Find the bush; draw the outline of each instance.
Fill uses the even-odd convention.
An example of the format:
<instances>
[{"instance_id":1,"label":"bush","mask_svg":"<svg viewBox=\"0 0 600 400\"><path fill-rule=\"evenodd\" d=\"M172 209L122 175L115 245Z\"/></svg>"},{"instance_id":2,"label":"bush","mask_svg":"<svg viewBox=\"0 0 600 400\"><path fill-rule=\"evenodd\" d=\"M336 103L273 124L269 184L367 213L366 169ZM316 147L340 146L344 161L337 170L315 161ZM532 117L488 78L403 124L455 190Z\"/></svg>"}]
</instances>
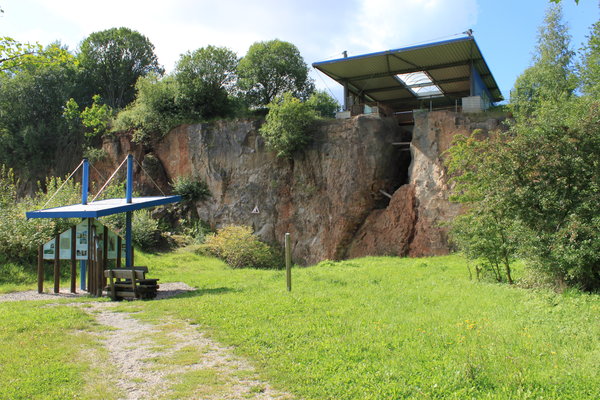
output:
<instances>
[{"instance_id":1,"label":"bush","mask_svg":"<svg viewBox=\"0 0 600 400\"><path fill-rule=\"evenodd\" d=\"M136 84L137 94L136 100L129 106L118 114L114 124L114 131L132 131L134 141L138 143L148 143L153 139L158 139L165 135L171 129L186 121L177 102L178 86L174 79L166 78L161 80L156 76L141 77Z\"/></svg>"},{"instance_id":2,"label":"bush","mask_svg":"<svg viewBox=\"0 0 600 400\"><path fill-rule=\"evenodd\" d=\"M247 226L236 226L232 225L219 229L216 234L208 235L205 240L204 244L200 246L199 251L213 255L221 259L232 268L256 268L265 269L278 268L279 266L273 250L267 244L260 241L257 237L252 234L252 228Z\"/></svg>"},{"instance_id":3,"label":"bush","mask_svg":"<svg viewBox=\"0 0 600 400\"><path fill-rule=\"evenodd\" d=\"M201 220L188 221L182 221L183 235L187 238L187 242L191 244L200 244L204 243L206 238L211 232L211 230L207 223Z\"/></svg>"},{"instance_id":4,"label":"bush","mask_svg":"<svg viewBox=\"0 0 600 400\"><path fill-rule=\"evenodd\" d=\"M325 118L334 118L336 113L340 108L340 106L336 99L332 97L324 91L317 90L309 97L306 103L319 114L320 117Z\"/></svg>"},{"instance_id":5,"label":"bush","mask_svg":"<svg viewBox=\"0 0 600 400\"><path fill-rule=\"evenodd\" d=\"M0 195L0 253L7 262L13 262L21 264L35 264L38 245L50 240L52 236L67 229L76 220L70 219L37 219L27 220L25 216L26 211L77 203L80 199L81 188L79 184L69 181L55 197L51 198L64 181L60 178L49 178L45 183L48 193L38 192L34 198L27 198L17 201L16 189L17 183L11 170L2 167L0 171L0 187L3 191Z\"/></svg>"},{"instance_id":6,"label":"bush","mask_svg":"<svg viewBox=\"0 0 600 400\"><path fill-rule=\"evenodd\" d=\"M139 210L133 213L132 222L132 240L135 245L145 251L151 251L156 249L160 239L160 233L158 225L158 221L153 219L149 210L143 209L144 210Z\"/></svg>"},{"instance_id":7,"label":"bush","mask_svg":"<svg viewBox=\"0 0 600 400\"><path fill-rule=\"evenodd\" d=\"M302 148L310 142L311 138L311 129L318 118L316 111L309 105L300 101L287 91L283 96L279 97L268 105L269 111L266 118L266 121L260 129L260 133L264 138L268 147L277 152L277 156L290 158L294 152Z\"/></svg>"},{"instance_id":8,"label":"bush","mask_svg":"<svg viewBox=\"0 0 600 400\"><path fill-rule=\"evenodd\" d=\"M174 193L181 196L184 201L191 202L201 201L205 200L211 196L211 194L205 181L198 180L194 180L189 177L177 177L173 185L173 189Z\"/></svg>"}]
</instances>

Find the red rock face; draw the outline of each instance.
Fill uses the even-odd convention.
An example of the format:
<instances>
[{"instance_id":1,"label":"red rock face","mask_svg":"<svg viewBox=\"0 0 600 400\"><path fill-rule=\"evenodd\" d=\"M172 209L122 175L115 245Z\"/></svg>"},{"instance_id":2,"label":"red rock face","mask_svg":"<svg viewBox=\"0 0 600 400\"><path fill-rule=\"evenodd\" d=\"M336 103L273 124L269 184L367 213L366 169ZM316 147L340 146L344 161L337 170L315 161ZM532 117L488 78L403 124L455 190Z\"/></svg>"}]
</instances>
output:
<instances>
[{"instance_id":1,"label":"red rock face","mask_svg":"<svg viewBox=\"0 0 600 400\"><path fill-rule=\"evenodd\" d=\"M372 211L356 234L348 252L348 257L352 258L369 255L395 255L404 256L408 255L415 233L415 227L417 220L417 209L413 185L407 184L399 188L394 194L387 208Z\"/></svg>"},{"instance_id":2,"label":"red rock face","mask_svg":"<svg viewBox=\"0 0 600 400\"><path fill-rule=\"evenodd\" d=\"M391 143L407 140L407 134L394 120L372 116L359 116L351 119L325 122L315 131L313 144L290 160L279 159L266 148L258 132L259 122L251 120L223 121L207 124L183 125L173 130L149 152L153 159L152 165L161 167L154 177L164 189L178 176L187 176L206 181L212 194L210 199L196 205L198 215L214 228L230 224L250 225L263 240L282 245L285 232L291 233L295 263L311 264L326 259L338 259L368 255L422 256L448 253L447 232L441 224L457 214L460 209L448 201L448 186L441 155L450 145L453 135L470 132L471 123L459 114L447 112L416 113L410 152L403 151ZM105 143L104 148L110 156L106 166L118 164L128 150L133 150L139 160L148 157L140 146L132 146L125 134ZM151 184L142 172L136 171L136 179L142 192ZM381 190L393 195L389 201Z\"/></svg>"}]
</instances>

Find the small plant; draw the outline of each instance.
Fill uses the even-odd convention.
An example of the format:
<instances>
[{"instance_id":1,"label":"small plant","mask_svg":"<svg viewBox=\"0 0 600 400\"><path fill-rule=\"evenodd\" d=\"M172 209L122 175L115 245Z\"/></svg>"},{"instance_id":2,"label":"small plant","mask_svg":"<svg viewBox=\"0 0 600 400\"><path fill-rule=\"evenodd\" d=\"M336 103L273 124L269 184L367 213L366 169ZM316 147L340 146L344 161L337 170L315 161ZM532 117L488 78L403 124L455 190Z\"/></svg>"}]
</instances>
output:
<instances>
[{"instance_id":1,"label":"small plant","mask_svg":"<svg viewBox=\"0 0 600 400\"><path fill-rule=\"evenodd\" d=\"M260 241L257 237L253 235L252 228L247 226L239 226L231 225L220 229L214 234L207 236L204 243L199 249L200 252L204 252L215 256L221 259L232 268L250 268L269 269L278 267L276 258L274 253L270 246Z\"/></svg>"},{"instance_id":2,"label":"small plant","mask_svg":"<svg viewBox=\"0 0 600 400\"><path fill-rule=\"evenodd\" d=\"M87 147L84 151L84 157L88 159L91 163L94 163L100 161L104 159L108 156L107 152L104 149L100 148L96 148L89 146L91 147Z\"/></svg>"},{"instance_id":3,"label":"small plant","mask_svg":"<svg viewBox=\"0 0 600 400\"><path fill-rule=\"evenodd\" d=\"M175 194L182 196L183 200L189 202L196 202L205 200L211 196L211 194L206 183L201 180L194 180L189 177L177 177L173 185L173 190Z\"/></svg>"},{"instance_id":4,"label":"small plant","mask_svg":"<svg viewBox=\"0 0 600 400\"><path fill-rule=\"evenodd\" d=\"M211 230L207 223L201 220L196 220L194 221L182 221L183 230L183 234L188 238L190 243L197 244L203 244L206 238L211 232Z\"/></svg>"}]
</instances>

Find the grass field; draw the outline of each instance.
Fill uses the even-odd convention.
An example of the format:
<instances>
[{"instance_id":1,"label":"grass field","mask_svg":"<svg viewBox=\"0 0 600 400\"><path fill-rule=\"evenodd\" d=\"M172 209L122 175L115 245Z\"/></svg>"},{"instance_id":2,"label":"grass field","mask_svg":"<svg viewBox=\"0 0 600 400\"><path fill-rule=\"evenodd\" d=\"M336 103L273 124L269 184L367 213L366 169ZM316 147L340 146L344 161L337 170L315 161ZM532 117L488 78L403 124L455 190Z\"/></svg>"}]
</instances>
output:
<instances>
[{"instance_id":1,"label":"grass field","mask_svg":"<svg viewBox=\"0 0 600 400\"><path fill-rule=\"evenodd\" d=\"M118 307L123 311L138 311L134 316L150 321L159 321L167 316L194 324L222 343L235 346L238 353L254 361L259 371L276 386L306 399L600 399L600 296L570 291L563 294L522 289L503 285L470 281L462 258L456 256L414 259L378 257L339 262L324 262L315 267L293 269L293 292L285 291L284 271L230 270L217 260L180 251L162 255L137 255L136 264L149 266L151 275L165 281L183 281L199 288L195 292L169 300L124 303ZM0 304L0 312L23 321L20 329L0 328L3 348L9 348L1 363L10 362L15 340L22 344L21 352L35 352L38 342L24 338L40 335L33 322L41 309L34 303L18 304L19 313L12 313L12 305ZM66 335L88 322L82 315L65 318L49 315L44 320L49 327L43 333L50 343L56 335ZM63 374L76 377L77 368L90 368L67 360L61 368L75 368ZM51 354L77 352L77 343L71 347L60 343ZM2 381L20 382L24 377L10 376L2 367ZM51 368L59 377L62 370L57 366Z\"/></svg>"}]
</instances>

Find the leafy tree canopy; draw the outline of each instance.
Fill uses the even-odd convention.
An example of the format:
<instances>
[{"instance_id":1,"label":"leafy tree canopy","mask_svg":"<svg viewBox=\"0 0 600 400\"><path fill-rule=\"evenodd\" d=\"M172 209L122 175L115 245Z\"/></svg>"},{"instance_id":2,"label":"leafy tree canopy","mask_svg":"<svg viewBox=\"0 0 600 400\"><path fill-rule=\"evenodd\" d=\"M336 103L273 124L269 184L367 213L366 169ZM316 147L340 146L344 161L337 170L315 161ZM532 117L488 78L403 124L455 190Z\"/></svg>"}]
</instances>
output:
<instances>
[{"instance_id":1,"label":"leafy tree canopy","mask_svg":"<svg viewBox=\"0 0 600 400\"><path fill-rule=\"evenodd\" d=\"M3 88L0 92L0 163L17 168L16 172L19 176L33 181L42 180L46 177L50 166L55 168L54 172L61 174L71 168L71 158L80 156L79 147L80 139L69 131L66 121L62 118L63 108L67 100L78 92L77 67L74 58L57 45L51 45L38 54L21 60L20 66L9 73L0 74L0 84ZM72 150L65 153L66 148Z\"/></svg>"},{"instance_id":2,"label":"leafy tree canopy","mask_svg":"<svg viewBox=\"0 0 600 400\"><path fill-rule=\"evenodd\" d=\"M311 141L311 130L312 126L318 117L316 111L312 108L308 104L293 96L291 92L286 92L268 105L269 110L264 125L260 128L260 132L269 147L276 152L279 157L284 157L291 158L294 152L302 148Z\"/></svg>"},{"instance_id":3,"label":"leafy tree canopy","mask_svg":"<svg viewBox=\"0 0 600 400\"><path fill-rule=\"evenodd\" d=\"M115 109L123 108L135 98L135 85L139 77L154 73L162 74L164 71L158 62L157 57L154 53L154 47L148 38L136 31L123 27L92 33L81 44L78 58L82 69L93 94L100 93L106 104Z\"/></svg>"},{"instance_id":4,"label":"leafy tree canopy","mask_svg":"<svg viewBox=\"0 0 600 400\"><path fill-rule=\"evenodd\" d=\"M580 61L577 66L581 89L584 94L590 95L596 98L600 98L600 20L592 26L590 35L588 37L588 42L582 49L582 56Z\"/></svg>"},{"instance_id":5,"label":"leafy tree canopy","mask_svg":"<svg viewBox=\"0 0 600 400\"><path fill-rule=\"evenodd\" d=\"M307 76L309 70L296 46L288 42L275 40L254 43L249 49L245 57L241 59L238 69L240 79L239 86L246 91L250 104L259 107L266 106L278 96L286 92L291 92L293 96L303 99L307 98L314 89L313 81Z\"/></svg>"},{"instance_id":6,"label":"leafy tree canopy","mask_svg":"<svg viewBox=\"0 0 600 400\"><path fill-rule=\"evenodd\" d=\"M572 61L574 53L570 48L570 36L568 32L568 28L562 21L562 10L560 5L553 5L548 8L544 22L539 30L537 44L533 58L534 64L516 79L514 88L511 94L511 106L514 112L521 117L532 116L543 102L563 102L571 96L576 86L575 78L572 72Z\"/></svg>"},{"instance_id":7,"label":"leafy tree canopy","mask_svg":"<svg viewBox=\"0 0 600 400\"><path fill-rule=\"evenodd\" d=\"M340 109L340 105L335 98L331 96L326 92L321 90L317 90L311 94L306 103L318 113L320 117L325 118L331 118L335 117L335 113Z\"/></svg>"},{"instance_id":8,"label":"leafy tree canopy","mask_svg":"<svg viewBox=\"0 0 600 400\"><path fill-rule=\"evenodd\" d=\"M234 93L237 78L236 73L238 62L237 55L230 49L223 47L216 47L210 45L182 55L176 66L175 78L179 86L179 100L181 107L189 113L190 117L199 119L225 115L229 107L228 95Z\"/></svg>"}]
</instances>

